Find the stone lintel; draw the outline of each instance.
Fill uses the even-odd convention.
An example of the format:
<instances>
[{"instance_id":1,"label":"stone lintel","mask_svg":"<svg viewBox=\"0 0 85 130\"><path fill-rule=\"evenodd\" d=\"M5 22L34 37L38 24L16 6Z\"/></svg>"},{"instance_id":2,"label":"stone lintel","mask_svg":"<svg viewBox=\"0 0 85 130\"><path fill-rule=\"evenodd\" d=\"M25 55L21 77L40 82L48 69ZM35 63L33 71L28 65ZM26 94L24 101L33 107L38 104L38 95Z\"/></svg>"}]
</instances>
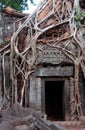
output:
<instances>
[{"instance_id":1,"label":"stone lintel","mask_svg":"<svg viewBox=\"0 0 85 130\"><path fill-rule=\"evenodd\" d=\"M73 66L67 66L61 67L57 66L59 67L46 67L48 68L41 67L43 68L38 68L36 72L36 76L44 77L51 76L73 76Z\"/></svg>"}]
</instances>

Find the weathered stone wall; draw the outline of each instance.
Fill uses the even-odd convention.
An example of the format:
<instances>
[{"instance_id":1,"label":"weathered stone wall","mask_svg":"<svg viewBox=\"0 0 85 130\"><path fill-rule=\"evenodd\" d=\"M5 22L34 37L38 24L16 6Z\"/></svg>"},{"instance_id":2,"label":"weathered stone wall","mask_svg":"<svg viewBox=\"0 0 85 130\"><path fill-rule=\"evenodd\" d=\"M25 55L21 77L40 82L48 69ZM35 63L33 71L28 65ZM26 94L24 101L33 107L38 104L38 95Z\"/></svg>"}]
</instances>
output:
<instances>
[{"instance_id":1,"label":"weathered stone wall","mask_svg":"<svg viewBox=\"0 0 85 130\"><path fill-rule=\"evenodd\" d=\"M40 68L39 66L36 72L36 76L45 77L49 77L47 76L53 77L51 76L56 76L60 77L60 76L64 77L68 76L67 77L73 76L73 67L71 66L63 66L65 67L57 66L58 67L54 66L50 66L44 67L40 66Z\"/></svg>"},{"instance_id":2,"label":"weathered stone wall","mask_svg":"<svg viewBox=\"0 0 85 130\"><path fill-rule=\"evenodd\" d=\"M3 38L3 30L2 21L2 17L0 12L0 45L4 43Z\"/></svg>"},{"instance_id":3,"label":"weathered stone wall","mask_svg":"<svg viewBox=\"0 0 85 130\"><path fill-rule=\"evenodd\" d=\"M62 66L64 67L57 65L59 66L52 66L51 64L51 66L47 64L46 66L40 65L42 66L38 66L35 72L35 73L30 76L30 84L29 99L30 107L34 109L39 110L43 112L45 112L44 103L45 103L44 99L45 93L43 87L44 87L46 86L44 86L43 86L43 81L46 82L43 80L47 78L47 79L51 78L51 80L55 78L57 80L62 80L64 77L64 95L65 93L64 98L65 109L64 107L65 112L64 115L65 113L65 120L69 120L70 118L71 110L70 106L71 108L70 100L71 102L70 96L71 86L72 88L70 81L71 83L70 79L72 76L72 79L74 75L74 71L73 66ZM85 79L83 79L82 71L80 71L79 82L80 92L82 105L84 114L85 114L85 87L84 88L85 84ZM44 82L44 85L45 85L45 84ZM73 83L74 85L74 82Z\"/></svg>"},{"instance_id":4,"label":"weathered stone wall","mask_svg":"<svg viewBox=\"0 0 85 130\"><path fill-rule=\"evenodd\" d=\"M38 50L37 58L37 62L41 64L45 64L43 63L48 64L57 65L64 62L68 63L72 63L72 62L62 51L62 50L55 48L49 47L49 44L47 44L45 45L40 43L39 45L38 43L38 47L42 49L44 51ZM43 48L44 46L44 50Z\"/></svg>"},{"instance_id":5,"label":"weathered stone wall","mask_svg":"<svg viewBox=\"0 0 85 130\"><path fill-rule=\"evenodd\" d=\"M85 115L85 79L83 78L83 74L80 68L79 79L79 87L80 91L81 99L82 106L84 115Z\"/></svg>"},{"instance_id":6,"label":"weathered stone wall","mask_svg":"<svg viewBox=\"0 0 85 130\"><path fill-rule=\"evenodd\" d=\"M7 12L0 13L0 49L4 47L4 46L9 44L11 39L11 37L13 34L14 30L13 25L14 27L13 23L21 18L23 18L25 15L21 13L17 14L16 10L15 13L16 11L16 15L12 14L13 12L9 12L10 11L11 11L11 9L9 6L10 10ZM11 92L10 87L11 89L10 85L11 87L10 76L10 54L6 54L4 57L5 63L4 70L5 68L5 86L7 91L7 95L10 96ZM3 74L1 67L1 59L3 55L4 51L1 53L0 54L0 105L1 107L2 97L2 90L1 90L3 86L2 83L3 82L2 77L2 72ZM19 23L16 24L16 28L17 30L18 26ZM24 18L21 22L21 24L23 23L25 19Z\"/></svg>"},{"instance_id":7,"label":"weathered stone wall","mask_svg":"<svg viewBox=\"0 0 85 130\"><path fill-rule=\"evenodd\" d=\"M8 54L6 57L5 55L5 77L6 75L5 79L5 83L7 91L7 95L10 95L10 84L11 86L10 81L10 58Z\"/></svg>"},{"instance_id":8,"label":"weathered stone wall","mask_svg":"<svg viewBox=\"0 0 85 130\"><path fill-rule=\"evenodd\" d=\"M30 81L29 96L29 101L30 107L37 110L42 110L40 111L45 112L44 108L43 108L45 104L43 103L45 102L44 99L45 93L43 88L45 88L45 86L43 86L43 80L45 83L44 78L50 78L54 79L54 77L57 81L60 77L61 81L63 79L65 83L64 84L64 91L65 97L64 95L65 106L64 111L65 109L65 120L68 120L69 119L70 109L70 93L69 95L70 91L70 82L69 77L72 77L73 75L73 67L71 66L66 67L56 66L58 67L53 66L49 66L45 67L41 66L38 66L36 72L30 76Z\"/></svg>"},{"instance_id":9,"label":"weathered stone wall","mask_svg":"<svg viewBox=\"0 0 85 130\"><path fill-rule=\"evenodd\" d=\"M1 53L0 56L0 105L1 107L2 99L2 77L1 64Z\"/></svg>"},{"instance_id":10,"label":"weathered stone wall","mask_svg":"<svg viewBox=\"0 0 85 130\"><path fill-rule=\"evenodd\" d=\"M34 74L30 76L30 83L29 96L29 103L30 107L36 110L41 110L41 78L39 77L40 78L36 78L36 75Z\"/></svg>"},{"instance_id":11,"label":"weathered stone wall","mask_svg":"<svg viewBox=\"0 0 85 130\"><path fill-rule=\"evenodd\" d=\"M13 33L13 21L14 23L13 18L11 19L10 15L8 15L4 13L3 12L2 16L0 12L0 48L4 47L4 46L10 42L11 37ZM10 62L9 59L9 55L6 55L5 58L5 85L7 92L7 96L10 92L10 71L9 66ZM2 54L4 53L0 53L0 105L1 107L2 99L2 95L3 95L2 91L3 87L2 82L3 81L2 76L2 74L1 62Z\"/></svg>"},{"instance_id":12,"label":"weathered stone wall","mask_svg":"<svg viewBox=\"0 0 85 130\"><path fill-rule=\"evenodd\" d=\"M2 61L1 57L1 53L0 56L0 107L2 103L2 98L3 94L2 89L3 91L3 84L2 83L4 79L5 81L5 86L7 91L7 95L9 95L10 91L10 69L9 71L10 68L9 55L5 57L5 67L4 65L5 69L4 67L5 75L5 79L3 78L2 69L2 63L1 59Z\"/></svg>"},{"instance_id":13,"label":"weathered stone wall","mask_svg":"<svg viewBox=\"0 0 85 130\"><path fill-rule=\"evenodd\" d=\"M20 19L6 14L4 12L1 16L1 12L0 14L0 45L3 44L5 43L3 42L8 43L9 42L13 33L13 25L14 21L17 21L15 20Z\"/></svg>"},{"instance_id":14,"label":"weathered stone wall","mask_svg":"<svg viewBox=\"0 0 85 130\"><path fill-rule=\"evenodd\" d=\"M5 57L4 55L5 59L5 68L4 66L5 72L4 76L5 82L3 79L2 82L4 82L5 85L4 85L7 91L6 90L6 94L10 97L10 96L12 97L13 95L10 89L13 89L11 88L10 75L10 66L9 68L10 60L10 55L6 54L6 52L9 48L10 51L10 46L9 43L10 43L11 38L14 32L15 31L17 30L19 26L23 23L26 18L26 15L19 12L18 12L10 7L6 7L8 8L3 9L0 15L0 27L1 31L0 36L0 42L1 40L0 45L0 49L2 49L3 48L2 52L1 51L1 50L0 51L2 54L2 57L4 53ZM21 81L17 84L22 87L21 85ZM8 47L5 45L9 45ZM20 76L19 79L21 80L23 79L20 79ZM20 95L19 93L19 95L18 98ZM4 50L4 46L5 48ZM2 73L4 73L3 71ZM3 88L3 85L2 86ZM11 100L10 101L11 103Z\"/></svg>"}]
</instances>

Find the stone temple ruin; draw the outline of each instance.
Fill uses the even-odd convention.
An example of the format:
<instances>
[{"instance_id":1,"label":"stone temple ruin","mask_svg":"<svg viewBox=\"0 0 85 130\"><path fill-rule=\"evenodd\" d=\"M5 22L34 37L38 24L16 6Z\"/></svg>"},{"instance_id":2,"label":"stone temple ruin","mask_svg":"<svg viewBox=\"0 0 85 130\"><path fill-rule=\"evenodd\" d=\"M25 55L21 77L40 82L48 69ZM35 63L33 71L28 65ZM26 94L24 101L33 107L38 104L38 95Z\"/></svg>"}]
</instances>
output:
<instances>
[{"instance_id":1,"label":"stone temple ruin","mask_svg":"<svg viewBox=\"0 0 85 130\"><path fill-rule=\"evenodd\" d=\"M85 43L84 30L85 32L84 26L84 22L81 28L77 27L75 18L76 14L76 9L78 13L85 11L85 2L83 5L83 0L42 0L33 14L28 17L23 24L20 24L21 20L14 23L14 29L16 30L16 26L19 25L19 27L14 33L11 40L10 51L10 66L11 82L10 87L11 85L12 94L10 98L11 102L5 96L4 101L2 108L9 102L9 104L13 104L17 102L21 105L25 107L29 107L36 111L40 111L48 120L57 121L70 121L79 120L80 117L85 115L85 58Z\"/></svg>"}]
</instances>

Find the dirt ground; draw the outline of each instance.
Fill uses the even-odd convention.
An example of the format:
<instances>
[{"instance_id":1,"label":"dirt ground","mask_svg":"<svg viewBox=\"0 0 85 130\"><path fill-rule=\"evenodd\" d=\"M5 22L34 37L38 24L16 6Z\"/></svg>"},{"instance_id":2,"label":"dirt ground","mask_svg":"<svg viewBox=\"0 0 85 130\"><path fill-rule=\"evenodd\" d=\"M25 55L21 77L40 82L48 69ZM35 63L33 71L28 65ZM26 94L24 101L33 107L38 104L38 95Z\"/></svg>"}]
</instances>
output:
<instances>
[{"instance_id":1,"label":"dirt ground","mask_svg":"<svg viewBox=\"0 0 85 130\"><path fill-rule=\"evenodd\" d=\"M36 129L32 124L32 109L30 112L30 109L25 109L17 103L18 104L14 104L12 107L5 111L0 111L0 130L36 130Z\"/></svg>"},{"instance_id":2,"label":"dirt ground","mask_svg":"<svg viewBox=\"0 0 85 130\"><path fill-rule=\"evenodd\" d=\"M80 121L69 121L61 122L57 122L57 124L67 129L68 130L85 130L85 117L81 117Z\"/></svg>"},{"instance_id":3,"label":"dirt ground","mask_svg":"<svg viewBox=\"0 0 85 130\"><path fill-rule=\"evenodd\" d=\"M25 109L17 103L18 104L14 104L12 107L5 111L0 111L0 130L38 130L33 124L33 112L34 112L33 110L28 108L29 109ZM61 129L64 130L85 130L85 117L81 117L80 120L81 121L64 121L60 122L56 121L58 122L54 121L52 122L53 124L61 126ZM39 113L36 113L40 118L41 114L42 113L37 112Z\"/></svg>"}]
</instances>

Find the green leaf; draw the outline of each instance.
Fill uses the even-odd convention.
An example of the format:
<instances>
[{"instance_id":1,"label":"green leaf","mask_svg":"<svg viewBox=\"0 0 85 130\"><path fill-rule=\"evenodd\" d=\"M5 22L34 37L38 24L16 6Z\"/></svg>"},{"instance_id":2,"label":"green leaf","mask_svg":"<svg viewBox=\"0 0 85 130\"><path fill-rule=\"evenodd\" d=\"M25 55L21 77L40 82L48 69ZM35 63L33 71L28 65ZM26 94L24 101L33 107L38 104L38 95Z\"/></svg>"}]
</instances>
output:
<instances>
[{"instance_id":1,"label":"green leaf","mask_svg":"<svg viewBox=\"0 0 85 130\"><path fill-rule=\"evenodd\" d=\"M10 7L14 8L14 9L22 12L23 10L28 9L28 7L27 0L0 0L0 11L2 11L4 7L10 6ZM30 0L31 3L34 4L34 0Z\"/></svg>"},{"instance_id":2,"label":"green leaf","mask_svg":"<svg viewBox=\"0 0 85 130\"><path fill-rule=\"evenodd\" d=\"M80 28L81 27L81 23L79 21L77 22L76 23L77 28Z\"/></svg>"}]
</instances>

